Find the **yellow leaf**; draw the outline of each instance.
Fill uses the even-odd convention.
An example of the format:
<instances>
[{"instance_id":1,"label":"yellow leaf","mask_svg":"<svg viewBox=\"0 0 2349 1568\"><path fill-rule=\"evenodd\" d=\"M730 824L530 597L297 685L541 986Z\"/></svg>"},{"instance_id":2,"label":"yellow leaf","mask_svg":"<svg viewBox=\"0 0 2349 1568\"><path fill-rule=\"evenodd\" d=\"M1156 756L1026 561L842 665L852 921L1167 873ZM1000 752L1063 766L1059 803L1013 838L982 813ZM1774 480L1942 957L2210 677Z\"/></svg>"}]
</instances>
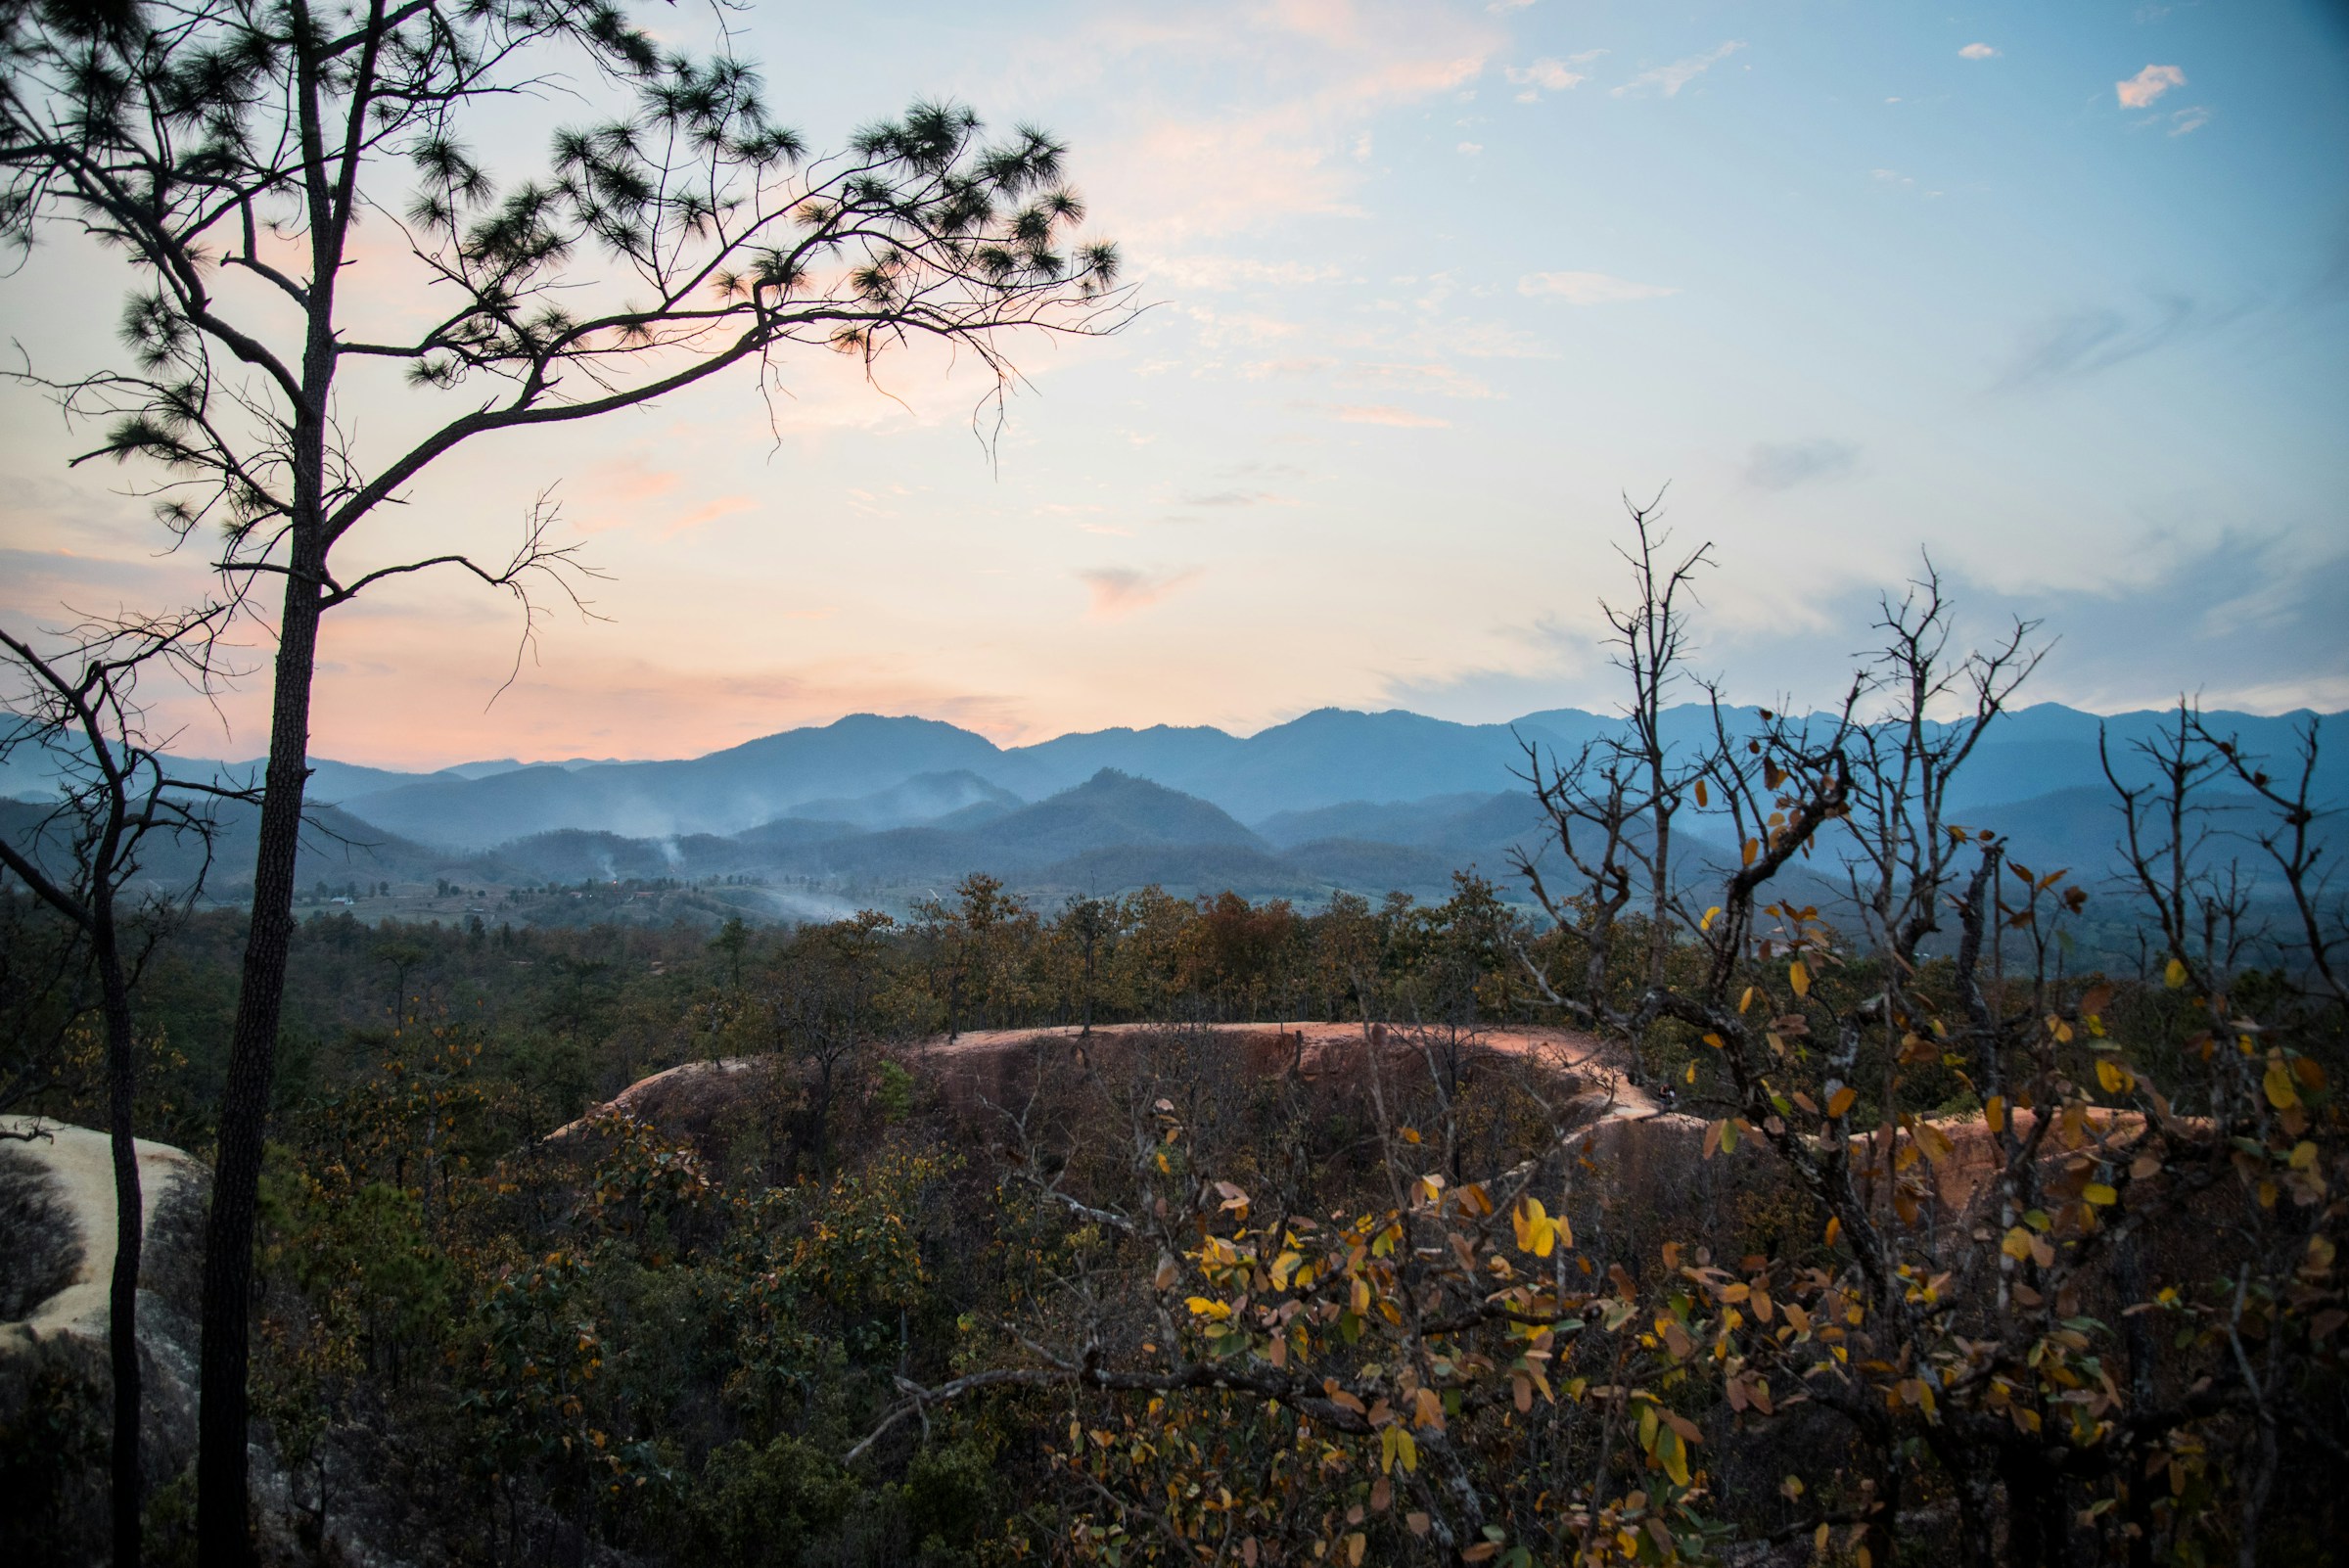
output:
<instances>
[{"instance_id":1,"label":"yellow leaf","mask_svg":"<svg viewBox=\"0 0 2349 1568\"><path fill-rule=\"evenodd\" d=\"M1511 1214L1518 1249L1542 1257L1549 1257L1556 1240L1555 1227L1539 1200L1528 1198Z\"/></svg>"},{"instance_id":2,"label":"yellow leaf","mask_svg":"<svg viewBox=\"0 0 2349 1568\"><path fill-rule=\"evenodd\" d=\"M1700 778L1695 783L1694 789L1696 801L1699 807L1703 808L1709 807L1709 800L1706 782Z\"/></svg>"},{"instance_id":3,"label":"yellow leaf","mask_svg":"<svg viewBox=\"0 0 2349 1568\"><path fill-rule=\"evenodd\" d=\"M2010 1227L2003 1239L2000 1251L2018 1262L2028 1261L2032 1253L2032 1240L2029 1231L2019 1225Z\"/></svg>"},{"instance_id":4,"label":"yellow leaf","mask_svg":"<svg viewBox=\"0 0 2349 1568\"><path fill-rule=\"evenodd\" d=\"M2173 956L2165 967L2164 976L2166 986L2173 990L2183 989L2188 980L2188 971L2182 961Z\"/></svg>"},{"instance_id":5,"label":"yellow leaf","mask_svg":"<svg viewBox=\"0 0 2349 1568\"><path fill-rule=\"evenodd\" d=\"M1840 1236L1841 1228L1839 1218L1830 1216L1823 1232L1823 1241L1825 1245L1831 1246L1835 1244Z\"/></svg>"},{"instance_id":6,"label":"yellow leaf","mask_svg":"<svg viewBox=\"0 0 2349 1568\"><path fill-rule=\"evenodd\" d=\"M1194 1296L1186 1299L1186 1306L1195 1314L1220 1319L1230 1316L1230 1309L1225 1303L1199 1296Z\"/></svg>"},{"instance_id":7,"label":"yellow leaf","mask_svg":"<svg viewBox=\"0 0 2349 1568\"><path fill-rule=\"evenodd\" d=\"M1667 1426L1658 1430L1655 1448L1656 1457L1675 1484L1685 1487L1690 1483L1690 1476L1684 1445L1678 1432Z\"/></svg>"},{"instance_id":8,"label":"yellow leaf","mask_svg":"<svg viewBox=\"0 0 2349 1568\"><path fill-rule=\"evenodd\" d=\"M1745 840L1742 849L1743 865L1750 866L1755 862L1758 852L1758 841L1749 838Z\"/></svg>"},{"instance_id":9,"label":"yellow leaf","mask_svg":"<svg viewBox=\"0 0 2349 1568\"><path fill-rule=\"evenodd\" d=\"M2119 1093L2124 1091L2128 1084L2128 1077L2120 1066L2107 1058L2098 1058L2096 1063L2096 1075L2100 1085L2109 1093Z\"/></svg>"},{"instance_id":10,"label":"yellow leaf","mask_svg":"<svg viewBox=\"0 0 2349 1568\"><path fill-rule=\"evenodd\" d=\"M2118 1201L2118 1194L2115 1188L2105 1183L2090 1183L2083 1189L2083 1197L2088 1204L2100 1207L2115 1205Z\"/></svg>"},{"instance_id":11,"label":"yellow leaf","mask_svg":"<svg viewBox=\"0 0 2349 1568\"><path fill-rule=\"evenodd\" d=\"M1807 997L1810 987L1810 975L1806 965L1800 959L1796 959L1789 966L1789 981L1798 997Z\"/></svg>"},{"instance_id":12,"label":"yellow leaf","mask_svg":"<svg viewBox=\"0 0 2349 1568\"><path fill-rule=\"evenodd\" d=\"M1709 932L1711 924L1723 913L1721 906L1709 906L1700 922L1700 933Z\"/></svg>"},{"instance_id":13,"label":"yellow leaf","mask_svg":"<svg viewBox=\"0 0 2349 1568\"><path fill-rule=\"evenodd\" d=\"M1693 1085L1697 1081L1697 1067L1695 1062L1691 1060L1686 1069L1684 1075L1684 1083Z\"/></svg>"},{"instance_id":14,"label":"yellow leaf","mask_svg":"<svg viewBox=\"0 0 2349 1568\"><path fill-rule=\"evenodd\" d=\"M2263 1086L2269 1102L2278 1110L2288 1110L2299 1103L2291 1073L2280 1058L2270 1062L2263 1077Z\"/></svg>"},{"instance_id":15,"label":"yellow leaf","mask_svg":"<svg viewBox=\"0 0 2349 1568\"><path fill-rule=\"evenodd\" d=\"M1841 1119L1851 1110L1857 1099L1856 1089L1849 1086L1838 1087L1831 1094L1827 1103L1828 1116L1832 1119Z\"/></svg>"},{"instance_id":16,"label":"yellow leaf","mask_svg":"<svg viewBox=\"0 0 2349 1568\"><path fill-rule=\"evenodd\" d=\"M1704 1044L1716 1049L1725 1049L1725 1041L1718 1033L1707 1033L1702 1037Z\"/></svg>"},{"instance_id":17,"label":"yellow leaf","mask_svg":"<svg viewBox=\"0 0 2349 1568\"><path fill-rule=\"evenodd\" d=\"M1985 1110L1986 1122L1989 1130L1995 1133L2004 1131L2005 1125L2005 1103L2004 1095L1991 1095L1986 1103Z\"/></svg>"}]
</instances>

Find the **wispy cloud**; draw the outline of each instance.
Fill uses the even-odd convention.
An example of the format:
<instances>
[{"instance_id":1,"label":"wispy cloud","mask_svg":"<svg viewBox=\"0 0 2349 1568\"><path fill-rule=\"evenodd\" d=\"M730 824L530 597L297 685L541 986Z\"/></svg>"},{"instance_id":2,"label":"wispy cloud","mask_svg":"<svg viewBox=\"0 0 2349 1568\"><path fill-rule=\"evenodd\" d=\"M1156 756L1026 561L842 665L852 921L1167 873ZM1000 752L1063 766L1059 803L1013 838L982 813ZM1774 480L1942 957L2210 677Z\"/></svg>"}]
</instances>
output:
<instances>
[{"instance_id":1,"label":"wispy cloud","mask_svg":"<svg viewBox=\"0 0 2349 1568\"><path fill-rule=\"evenodd\" d=\"M754 509L758 503L755 497L745 494L721 496L671 520L662 531L663 538L671 537L725 517Z\"/></svg>"},{"instance_id":2,"label":"wispy cloud","mask_svg":"<svg viewBox=\"0 0 2349 1568\"><path fill-rule=\"evenodd\" d=\"M1348 423L1379 425L1400 428L1448 428L1451 422L1439 417L1421 414L1393 405L1377 404L1373 405L1338 405L1333 409L1340 420Z\"/></svg>"},{"instance_id":3,"label":"wispy cloud","mask_svg":"<svg viewBox=\"0 0 2349 1568\"><path fill-rule=\"evenodd\" d=\"M1506 68L1504 74L1512 85L1555 92L1567 91L1589 79L1589 73L1573 69L1595 60L1606 51L1589 51L1562 60L1554 58L1536 59L1530 66Z\"/></svg>"},{"instance_id":4,"label":"wispy cloud","mask_svg":"<svg viewBox=\"0 0 2349 1568\"><path fill-rule=\"evenodd\" d=\"M2187 77L2182 69L2176 66L2149 64L2134 76L2114 84L2120 107L2131 109L2146 109L2172 89L2186 85Z\"/></svg>"},{"instance_id":5,"label":"wispy cloud","mask_svg":"<svg viewBox=\"0 0 2349 1568\"><path fill-rule=\"evenodd\" d=\"M1294 506L1299 504L1296 498L1273 491L1260 490L1222 489L1219 490L1187 493L1178 497L1178 504L1189 507L1222 509L1241 508L1265 505Z\"/></svg>"},{"instance_id":6,"label":"wispy cloud","mask_svg":"<svg viewBox=\"0 0 2349 1568\"><path fill-rule=\"evenodd\" d=\"M1489 384L1443 363L1361 363L1351 366L1345 378L1371 387L1400 391L1422 391L1455 398L1491 399L1498 395Z\"/></svg>"},{"instance_id":7,"label":"wispy cloud","mask_svg":"<svg viewBox=\"0 0 2349 1568\"><path fill-rule=\"evenodd\" d=\"M1997 384L1997 390L2009 391L2062 378L2098 373L2153 351L2193 331L2209 329L2234 318L2240 310L2206 311L2189 296L2168 296L2157 299L2149 311L2138 316L2107 306L2086 307L2053 317L2025 335L2020 348Z\"/></svg>"},{"instance_id":8,"label":"wispy cloud","mask_svg":"<svg viewBox=\"0 0 2349 1568\"><path fill-rule=\"evenodd\" d=\"M2168 133L2172 137L2182 136L2197 130L2210 121L2213 116L2211 110L2203 106L2191 106L2173 113L2171 128Z\"/></svg>"},{"instance_id":9,"label":"wispy cloud","mask_svg":"<svg viewBox=\"0 0 2349 1568\"><path fill-rule=\"evenodd\" d=\"M1304 213L1361 216L1358 198L1371 151L1371 120L1380 114L1472 85L1507 40L1503 28L1487 20L1427 6L1370 7L1314 0L1248 9L1229 25L1198 21L1138 27L1115 20L1085 30L1053 58L1056 68L1101 72L1109 60L1183 59L1234 81L1263 87L1244 109L1200 105L1146 115L1127 137L1095 154L1096 181L1151 194L1136 209L1113 215L1129 244L1175 247L1195 236L1221 239Z\"/></svg>"},{"instance_id":10,"label":"wispy cloud","mask_svg":"<svg viewBox=\"0 0 2349 1568\"><path fill-rule=\"evenodd\" d=\"M1975 61L1999 58L2002 52L1989 44L1975 41L1964 46L1958 52L1960 58Z\"/></svg>"},{"instance_id":11,"label":"wispy cloud","mask_svg":"<svg viewBox=\"0 0 2349 1568\"><path fill-rule=\"evenodd\" d=\"M1676 288L1637 282L1595 271L1579 270L1533 273L1519 278L1518 293L1528 297L1551 296L1577 306L1629 301L1665 297L1680 292Z\"/></svg>"},{"instance_id":12,"label":"wispy cloud","mask_svg":"<svg viewBox=\"0 0 2349 1568\"><path fill-rule=\"evenodd\" d=\"M1789 442L1758 444L1751 448L1742 469L1743 482L1750 489L1776 492L1807 484L1843 477L1856 468L1860 448L1848 441L1821 438Z\"/></svg>"},{"instance_id":13,"label":"wispy cloud","mask_svg":"<svg viewBox=\"0 0 2349 1568\"><path fill-rule=\"evenodd\" d=\"M1091 593L1090 615L1095 619L1116 619L1155 604L1199 576L1197 568L1167 572L1147 572L1130 568L1099 568L1077 573Z\"/></svg>"},{"instance_id":14,"label":"wispy cloud","mask_svg":"<svg viewBox=\"0 0 2349 1568\"><path fill-rule=\"evenodd\" d=\"M1742 40L1730 40L1702 55L1693 56L1641 72L1611 90L1613 96L1621 97L1638 94L1652 88L1660 90L1664 97L1674 97L1689 82L1745 46Z\"/></svg>"},{"instance_id":15,"label":"wispy cloud","mask_svg":"<svg viewBox=\"0 0 2349 1568\"><path fill-rule=\"evenodd\" d=\"M1205 254L1161 256L1137 268L1156 282L1163 282L1178 288L1205 291L1227 291L1255 287L1292 288L1336 281L1345 276L1343 270L1333 265L1289 261L1269 261L1238 256Z\"/></svg>"}]
</instances>

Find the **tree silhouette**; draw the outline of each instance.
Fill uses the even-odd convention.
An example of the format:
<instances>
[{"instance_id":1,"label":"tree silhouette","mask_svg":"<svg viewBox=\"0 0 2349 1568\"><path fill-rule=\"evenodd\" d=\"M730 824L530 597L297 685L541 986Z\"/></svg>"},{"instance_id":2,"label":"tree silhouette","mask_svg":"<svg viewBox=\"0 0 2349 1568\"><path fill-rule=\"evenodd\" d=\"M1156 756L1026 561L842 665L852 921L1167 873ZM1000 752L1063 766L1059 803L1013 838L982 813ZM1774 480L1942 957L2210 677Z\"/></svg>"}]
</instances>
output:
<instances>
[{"instance_id":1,"label":"tree silhouette","mask_svg":"<svg viewBox=\"0 0 2349 1568\"><path fill-rule=\"evenodd\" d=\"M207 1565L245 1560L248 1303L254 1203L284 987L320 618L386 578L449 566L518 598L526 650L545 594L576 599L582 569L541 506L504 560L460 553L401 556L385 519L437 461L494 433L603 417L743 365L769 376L787 347L825 346L864 361L921 336L970 349L992 373L995 409L1013 374L998 339L1019 327L1101 334L1127 318L1110 246L1070 246L1082 207L1060 182L1062 146L1034 128L990 143L967 109L928 103L856 134L843 154L809 163L800 137L769 118L757 72L721 42L706 56L661 46L611 0L361 0L355 4L123 1L103 6L19 5L0 13L0 229L22 247L62 228L127 257L136 278L123 309L124 363L63 381L24 373L100 438L85 455L147 466L160 518L181 541L205 540L238 609L261 612L260 584L276 585L271 726L247 950L222 1116L205 1271L199 1532ZM622 112L556 134L547 167L533 177L501 177L467 140L484 109L554 88L581 65L594 93ZM362 221L398 233L420 277L412 336L369 337L345 280ZM389 371L412 404L386 444L363 435L341 399ZM360 540L386 565L345 569Z\"/></svg>"}]
</instances>

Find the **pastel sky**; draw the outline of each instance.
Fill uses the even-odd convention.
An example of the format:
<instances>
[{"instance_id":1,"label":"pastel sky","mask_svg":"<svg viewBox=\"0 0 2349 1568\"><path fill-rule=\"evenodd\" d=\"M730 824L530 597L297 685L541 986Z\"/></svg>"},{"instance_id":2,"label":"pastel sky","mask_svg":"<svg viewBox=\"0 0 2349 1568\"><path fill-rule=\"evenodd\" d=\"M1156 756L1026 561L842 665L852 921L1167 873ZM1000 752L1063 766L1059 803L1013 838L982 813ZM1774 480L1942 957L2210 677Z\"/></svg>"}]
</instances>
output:
<instances>
[{"instance_id":1,"label":"pastel sky","mask_svg":"<svg viewBox=\"0 0 2349 1568\"><path fill-rule=\"evenodd\" d=\"M1629 4L1317 0L1250 4L752 5L743 37L782 116L821 149L920 95L963 99L996 124L1036 120L1064 137L1096 233L1119 240L1150 310L1115 340L1019 345L1028 382L992 453L973 432L973 368L911 354L867 387L829 356L805 360L772 410L737 380L613 421L469 451L360 545L371 563L454 539L505 544L543 489L601 571L594 623L556 617L512 690L513 608L455 580L412 581L330 618L313 751L350 761L422 767L479 757L678 757L858 711L930 715L1012 743L1111 724L1212 723L1246 732L1323 705L1406 709L1472 721L1611 701L1595 600L1619 586L1620 499L1663 487L1681 538L1717 541L1698 660L1744 701L1829 700L1866 634L1873 598L1931 551L1978 630L2022 613L2058 638L2036 694L2109 711L2198 693L2214 707L2349 706L2349 27L2339 7L2310 4ZM170 596L202 563L170 558L120 475L68 470L57 416L20 388L0 392L0 614L14 623ZM85 254L49 247L0 285L7 328L44 371L81 368L109 350L116 296ZM187 718L186 750L248 756L262 747L257 690Z\"/></svg>"}]
</instances>

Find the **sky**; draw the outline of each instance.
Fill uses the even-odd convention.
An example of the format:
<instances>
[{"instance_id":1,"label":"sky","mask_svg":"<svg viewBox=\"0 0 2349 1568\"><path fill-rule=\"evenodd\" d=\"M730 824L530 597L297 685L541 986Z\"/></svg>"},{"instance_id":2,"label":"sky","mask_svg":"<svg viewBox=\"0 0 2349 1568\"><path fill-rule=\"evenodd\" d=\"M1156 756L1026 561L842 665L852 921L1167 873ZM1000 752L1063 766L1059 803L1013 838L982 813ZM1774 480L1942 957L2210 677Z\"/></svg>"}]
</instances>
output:
<instances>
[{"instance_id":1,"label":"sky","mask_svg":"<svg viewBox=\"0 0 2349 1568\"><path fill-rule=\"evenodd\" d=\"M465 450L352 544L360 563L514 536L541 494L597 571L592 618L552 616L515 680L515 607L455 577L405 579L329 617L312 752L378 765L430 768L473 758L683 757L859 711L942 717L1012 745L1108 725L1215 724L1243 734L1319 707L1400 708L1471 722L1617 702L1597 606L1623 589L1624 498L1657 494L1679 544L1712 543L1693 659L1741 702L1831 702L1869 637L1877 597L1934 562L1978 641L2023 616L2052 647L2026 695L2109 712L2175 700L2265 712L2349 706L2349 10L2315 4L1847 4L1038 3L747 8L740 32L777 114L820 151L919 97L965 101L995 126L1036 121L1064 139L1092 235L1117 240L1145 311L1113 339L1010 344L1026 382L990 441L974 366L916 351L882 363L875 386L821 352L785 365L785 398L725 377L650 409ZM67 468L73 441L54 411L24 387L0 388L0 620L22 625L196 591L203 560L165 545L123 472ZM48 244L0 282L0 320L31 363L51 374L107 362L121 280L69 244ZM169 707L183 752L243 757L262 750L265 694L254 678L210 710ZM492 128L501 145L530 146L576 111L559 100ZM396 426L396 392L357 413Z\"/></svg>"}]
</instances>

